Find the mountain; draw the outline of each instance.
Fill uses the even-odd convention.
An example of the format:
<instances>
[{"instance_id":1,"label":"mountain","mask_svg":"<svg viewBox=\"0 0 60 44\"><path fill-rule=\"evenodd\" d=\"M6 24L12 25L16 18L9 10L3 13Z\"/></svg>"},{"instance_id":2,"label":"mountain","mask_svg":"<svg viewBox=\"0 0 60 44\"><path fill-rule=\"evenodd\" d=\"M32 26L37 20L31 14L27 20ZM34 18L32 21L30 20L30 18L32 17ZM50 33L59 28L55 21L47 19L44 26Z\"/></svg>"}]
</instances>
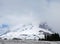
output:
<instances>
[{"instance_id":1,"label":"mountain","mask_svg":"<svg viewBox=\"0 0 60 44\"><path fill-rule=\"evenodd\" d=\"M0 24L0 36L6 34L8 32L9 26L8 24Z\"/></svg>"},{"instance_id":2,"label":"mountain","mask_svg":"<svg viewBox=\"0 0 60 44\"><path fill-rule=\"evenodd\" d=\"M28 39L37 39L42 38L40 39L44 38L45 34L52 34L52 32L46 29L40 28L39 27L39 26L31 24L27 24L29 25L20 25L16 26L10 30L11 31L1 36L0 37L3 38L11 39L15 38Z\"/></svg>"}]
</instances>

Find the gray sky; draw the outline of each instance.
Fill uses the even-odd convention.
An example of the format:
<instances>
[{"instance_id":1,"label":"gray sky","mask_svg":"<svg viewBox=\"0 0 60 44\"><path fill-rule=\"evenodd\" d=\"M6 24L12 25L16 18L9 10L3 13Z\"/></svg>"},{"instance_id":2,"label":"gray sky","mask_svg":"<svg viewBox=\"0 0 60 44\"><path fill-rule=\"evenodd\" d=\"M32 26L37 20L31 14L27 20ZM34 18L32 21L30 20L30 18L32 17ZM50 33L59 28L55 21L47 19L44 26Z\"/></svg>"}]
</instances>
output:
<instances>
[{"instance_id":1,"label":"gray sky","mask_svg":"<svg viewBox=\"0 0 60 44\"><path fill-rule=\"evenodd\" d=\"M28 23L32 23L37 24L35 23L43 22L43 21L48 23L53 29L54 31L59 32L60 32L60 0L0 0L0 24L3 23L11 25L16 25L21 24L25 23L23 24Z\"/></svg>"}]
</instances>

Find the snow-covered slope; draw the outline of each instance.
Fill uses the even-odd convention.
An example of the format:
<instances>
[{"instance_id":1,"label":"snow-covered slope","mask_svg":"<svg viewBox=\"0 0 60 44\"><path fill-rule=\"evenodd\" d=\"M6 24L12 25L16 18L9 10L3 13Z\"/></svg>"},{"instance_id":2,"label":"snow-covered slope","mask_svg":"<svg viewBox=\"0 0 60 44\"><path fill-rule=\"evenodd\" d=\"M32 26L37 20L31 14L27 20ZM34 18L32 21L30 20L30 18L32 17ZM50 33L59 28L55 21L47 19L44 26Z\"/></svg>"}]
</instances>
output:
<instances>
[{"instance_id":1,"label":"snow-covered slope","mask_svg":"<svg viewBox=\"0 0 60 44\"><path fill-rule=\"evenodd\" d=\"M8 24L0 24L0 36L6 34L8 32L9 26Z\"/></svg>"},{"instance_id":2,"label":"snow-covered slope","mask_svg":"<svg viewBox=\"0 0 60 44\"><path fill-rule=\"evenodd\" d=\"M38 28L40 27L35 25L30 24L26 25L19 25L13 28L12 28L10 32L4 35L0 36L0 37L5 38L6 38L10 39L15 38L28 39L33 39L44 38L44 33L52 34L52 32L46 29Z\"/></svg>"}]
</instances>

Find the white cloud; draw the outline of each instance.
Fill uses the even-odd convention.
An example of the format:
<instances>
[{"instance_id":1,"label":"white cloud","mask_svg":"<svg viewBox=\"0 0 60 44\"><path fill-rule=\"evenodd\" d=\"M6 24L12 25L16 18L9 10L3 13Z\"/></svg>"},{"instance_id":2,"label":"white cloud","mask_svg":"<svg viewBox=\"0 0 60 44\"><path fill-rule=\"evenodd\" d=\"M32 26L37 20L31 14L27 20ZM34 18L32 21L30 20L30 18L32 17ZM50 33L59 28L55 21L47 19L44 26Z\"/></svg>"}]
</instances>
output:
<instances>
[{"instance_id":1,"label":"white cloud","mask_svg":"<svg viewBox=\"0 0 60 44\"><path fill-rule=\"evenodd\" d=\"M49 4L47 0L8 0L10 1L6 0L0 0L1 3L0 4L1 8L0 6L0 23L6 23L14 25L17 25L21 23L26 23L30 22L28 23L32 22L35 23L41 21L47 21L49 24L50 25L57 31L56 29L58 28L58 31L60 29L59 25L60 27L59 23L60 25L60 19L59 21L60 17L60 1L58 0L50 0L50 2Z\"/></svg>"}]
</instances>

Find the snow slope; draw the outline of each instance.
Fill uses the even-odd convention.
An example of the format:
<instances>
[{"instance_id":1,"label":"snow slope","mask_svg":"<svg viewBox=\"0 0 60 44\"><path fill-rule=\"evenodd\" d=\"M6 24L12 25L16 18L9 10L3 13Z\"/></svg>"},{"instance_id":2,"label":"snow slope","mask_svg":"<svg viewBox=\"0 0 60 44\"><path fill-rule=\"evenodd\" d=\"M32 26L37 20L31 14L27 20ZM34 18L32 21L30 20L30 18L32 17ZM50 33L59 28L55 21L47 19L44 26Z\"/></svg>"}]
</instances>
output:
<instances>
[{"instance_id":1,"label":"snow slope","mask_svg":"<svg viewBox=\"0 0 60 44\"><path fill-rule=\"evenodd\" d=\"M20 25L16 26L13 28L12 28L10 32L1 36L0 37L5 38L11 39L15 38L28 39L33 39L44 38L44 33L47 33L52 34L52 32L46 29L40 28L38 26L30 24L26 25Z\"/></svg>"},{"instance_id":2,"label":"snow slope","mask_svg":"<svg viewBox=\"0 0 60 44\"><path fill-rule=\"evenodd\" d=\"M0 24L0 36L5 34L5 32L6 34L9 28L9 25L7 24Z\"/></svg>"}]
</instances>

